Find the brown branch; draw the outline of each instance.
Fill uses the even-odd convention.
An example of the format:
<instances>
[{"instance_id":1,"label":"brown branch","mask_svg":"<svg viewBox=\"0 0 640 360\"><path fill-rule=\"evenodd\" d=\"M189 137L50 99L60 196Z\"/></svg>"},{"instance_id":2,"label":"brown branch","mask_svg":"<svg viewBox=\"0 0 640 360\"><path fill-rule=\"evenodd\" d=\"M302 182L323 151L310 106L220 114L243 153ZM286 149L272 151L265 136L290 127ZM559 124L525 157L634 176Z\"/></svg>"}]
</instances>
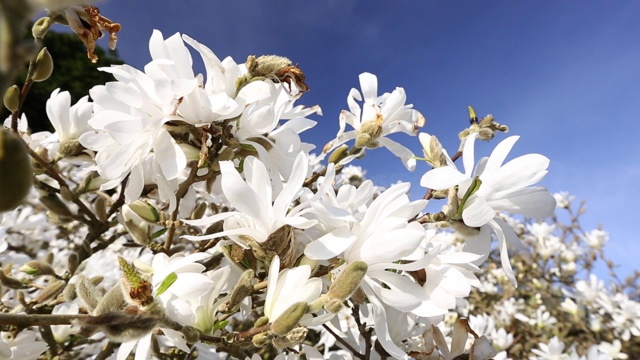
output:
<instances>
[{"instance_id":1,"label":"brown branch","mask_svg":"<svg viewBox=\"0 0 640 360\"><path fill-rule=\"evenodd\" d=\"M0 313L0 324L5 325L13 325L21 327L38 326L63 325L72 325L74 320L85 320L91 318L91 316L82 314L77 315L61 314L14 314Z\"/></svg>"}]
</instances>

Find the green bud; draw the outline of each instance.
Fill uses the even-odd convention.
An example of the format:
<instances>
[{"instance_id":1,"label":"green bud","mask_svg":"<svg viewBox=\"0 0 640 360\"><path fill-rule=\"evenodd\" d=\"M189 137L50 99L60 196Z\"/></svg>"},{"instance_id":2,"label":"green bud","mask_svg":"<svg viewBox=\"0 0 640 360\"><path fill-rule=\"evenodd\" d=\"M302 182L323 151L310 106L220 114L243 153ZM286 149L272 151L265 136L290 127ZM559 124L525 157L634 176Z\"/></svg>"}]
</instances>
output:
<instances>
[{"instance_id":1,"label":"green bud","mask_svg":"<svg viewBox=\"0 0 640 360\"><path fill-rule=\"evenodd\" d=\"M200 202L196 207L190 217L193 220L197 219L201 219L204 215L209 205L205 202Z\"/></svg>"},{"instance_id":2,"label":"green bud","mask_svg":"<svg viewBox=\"0 0 640 360\"><path fill-rule=\"evenodd\" d=\"M252 269L248 269L243 273L231 292L231 295L228 304L226 304L226 312L235 312L239 305L242 300L253 293L253 281L255 273Z\"/></svg>"},{"instance_id":3,"label":"green bud","mask_svg":"<svg viewBox=\"0 0 640 360\"><path fill-rule=\"evenodd\" d=\"M329 312L334 314L340 312L343 306L343 301L339 299L328 299L326 295L322 295L321 298L323 300L324 304L324 308Z\"/></svg>"},{"instance_id":4,"label":"green bud","mask_svg":"<svg viewBox=\"0 0 640 360\"><path fill-rule=\"evenodd\" d=\"M17 85L13 85L7 89L4 94L3 99L3 104L10 112L14 112L18 110L20 102L20 90Z\"/></svg>"},{"instance_id":5,"label":"green bud","mask_svg":"<svg viewBox=\"0 0 640 360\"><path fill-rule=\"evenodd\" d=\"M356 261L347 265L346 267L332 283L326 295L327 299L336 299L341 302L347 299L357 288L360 284L367 271L368 267L366 263L362 261Z\"/></svg>"},{"instance_id":6,"label":"green bud","mask_svg":"<svg viewBox=\"0 0 640 360\"><path fill-rule=\"evenodd\" d=\"M129 203L129 208L143 219L151 223L155 223L160 220L160 216L157 210L153 206L146 202L139 200L137 200L130 204Z\"/></svg>"},{"instance_id":7,"label":"green bud","mask_svg":"<svg viewBox=\"0 0 640 360\"><path fill-rule=\"evenodd\" d=\"M33 260L26 263L18 269L29 275L55 275L55 271L53 269L49 264L37 260Z\"/></svg>"},{"instance_id":8,"label":"green bud","mask_svg":"<svg viewBox=\"0 0 640 360\"><path fill-rule=\"evenodd\" d=\"M35 39L42 40L48 31L50 27L54 22L52 18L48 16L44 16L37 20L32 27L32 35Z\"/></svg>"},{"instance_id":9,"label":"green bud","mask_svg":"<svg viewBox=\"0 0 640 360\"><path fill-rule=\"evenodd\" d=\"M74 274L77 269L79 265L79 257L78 253L74 252L73 252L71 253L70 253L68 258L67 261L67 267L68 271L70 274Z\"/></svg>"},{"instance_id":10,"label":"green bud","mask_svg":"<svg viewBox=\"0 0 640 360\"><path fill-rule=\"evenodd\" d=\"M98 196L94 202L93 205L94 210L96 215L99 220L104 222L106 221L108 216L107 209L106 201L104 197L100 196Z\"/></svg>"},{"instance_id":11,"label":"green bud","mask_svg":"<svg viewBox=\"0 0 640 360\"><path fill-rule=\"evenodd\" d=\"M0 175L0 212L8 211L13 209L20 204L27 195L31 187L33 175L30 158L27 153L24 143L16 134L4 129L0 129Z\"/></svg>"},{"instance_id":12,"label":"green bud","mask_svg":"<svg viewBox=\"0 0 640 360\"><path fill-rule=\"evenodd\" d=\"M366 147L368 143L372 140L372 138L369 134L365 133L360 133L357 137L355 141L355 147L360 149Z\"/></svg>"},{"instance_id":13,"label":"green bud","mask_svg":"<svg viewBox=\"0 0 640 360\"><path fill-rule=\"evenodd\" d=\"M47 195L40 197L40 202L50 211L63 219L68 218L72 218L73 214L66 204L60 200L56 194L51 193Z\"/></svg>"},{"instance_id":14,"label":"green bud","mask_svg":"<svg viewBox=\"0 0 640 360\"><path fill-rule=\"evenodd\" d=\"M192 344L197 343L200 339L200 334L198 330L194 327L192 326L186 325L182 327L181 331L185 338L186 342Z\"/></svg>"},{"instance_id":15,"label":"green bud","mask_svg":"<svg viewBox=\"0 0 640 360\"><path fill-rule=\"evenodd\" d=\"M76 297L76 293L75 284L73 283L68 283L66 287L64 289L62 294L65 302L72 302Z\"/></svg>"},{"instance_id":16,"label":"green bud","mask_svg":"<svg viewBox=\"0 0 640 360\"><path fill-rule=\"evenodd\" d=\"M258 348L261 348L269 344L269 342L271 339L271 335L267 333L260 333L253 336L251 342L252 340L252 345Z\"/></svg>"},{"instance_id":17,"label":"green bud","mask_svg":"<svg viewBox=\"0 0 640 360\"><path fill-rule=\"evenodd\" d=\"M331 163L336 164L347 156L348 149L348 145L344 144L334 150L332 154L330 155L328 160L330 164Z\"/></svg>"},{"instance_id":18,"label":"green bud","mask_svg":"<svg viewBox=\"0 0 640 360\"><path fill-rule=\"evenodd\" d=\"M285 312L272 323L271 330L275 334L283 336L296 327L298 323L307 310L308 306L306 302L302 301L294 304L289 307Z\"/></svg>"},{"instance_id":19,"label":"green bud","mask_svg":"<svg viewBox=\"0 0 640 360\"><path fill-rule=\"evenodd\" d=\"M257 328L267 324L269 321L268 317L264 316L261 316L263 317L258 318L254 324L254 327Z\"/></svg>"},{"instance_id":20,"label":"green bud","mask_svg":"<svg viewBox=\"0 0 640 360\"><path fill-rule=\"evenodd\" d=\"M53 69L53 61L51 56L46 47L43 47L37 56L32 69L31 80L36 82L40 82L44 81L48 79L52 73Z\"/></svg>"}]
</instances>

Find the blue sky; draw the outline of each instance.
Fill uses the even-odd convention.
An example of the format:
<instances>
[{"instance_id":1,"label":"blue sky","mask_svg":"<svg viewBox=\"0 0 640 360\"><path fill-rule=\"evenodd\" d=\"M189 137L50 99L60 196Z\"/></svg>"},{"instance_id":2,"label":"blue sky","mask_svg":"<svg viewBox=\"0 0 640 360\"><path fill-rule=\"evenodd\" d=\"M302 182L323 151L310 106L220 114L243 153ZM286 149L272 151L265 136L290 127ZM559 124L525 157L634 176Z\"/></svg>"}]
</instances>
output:
<instances>
[{"instance_id":1,"label":"blue sky","mask_svg":"<svg viewBox=\"0 0 640 360\"><path fill-rule=\"evenodd\" d=\"M436 135L451 152L455 151L458 133L467 123L467 105L473 105L480 114L492 113L498 122L509 125L510 133L522 136L512 152L515 156L533 152L542 153L551 159L550 171L543 183L553 192L565 190L588 202L583 224L587 230L601 224L612 234L607 253L621 266L622 275L634 270L639 250L636 225L638 211L631 205L640 202L640 145L636 136L640 115L640 2L622 1L594 2L560 1L359 1L343 0L317 1L111 1L98 4L104 15L123 25L118 44L119 53L126 62L140 69L149 61L148 39L155 27L167 37L176 32L187 34L209 47L221 58L229 56L242 63L249 54L276 54L289 57L304 70L311 89L298 103L308 105L321 104L324 113L315 129L305 133L307 140L321 146L335 135L339 111L346 108L346 97L351 87L359 87L358 74L367 71L378 75L380 92L393 90L396 86L405 87L410 102L428 118L425 131ZM399 179L412 180L414 196L420 196L419 178L429 167L420 163L415 173L408 173L394 156L382 149L368 153L361 165L368 169L368 176L381 185L387 186ZM418 139L406 136L396 138L420 154ZM487 152L495 145L495 141L483 147Z\"/></svg>"}]
</instances>

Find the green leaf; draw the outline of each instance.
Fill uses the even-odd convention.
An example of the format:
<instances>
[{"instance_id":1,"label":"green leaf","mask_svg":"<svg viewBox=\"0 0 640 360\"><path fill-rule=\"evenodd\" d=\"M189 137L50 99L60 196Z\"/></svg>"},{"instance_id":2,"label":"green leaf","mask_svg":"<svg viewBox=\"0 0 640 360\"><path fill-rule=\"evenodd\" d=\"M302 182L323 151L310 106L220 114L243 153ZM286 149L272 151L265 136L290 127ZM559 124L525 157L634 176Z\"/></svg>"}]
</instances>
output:
<instances>
[{"instance_id":1,"label":"green leaf","mask_svg":"<svg viewBox=\"0 0 640 360\"><path fill-rule=\"evenodd\" d=\"M155 295L157 297L164 293L177 279L177 276L175 272L172 272L163 280L158 289Z\"/></svg>"},{"instance_id":2,"label":"green leaf","mask_svg":"<svg viewBox=\"0 0 640 360\"><path fill-rule=\"evenodd\" d=\"M163 228L153 233L151 237L153 239L155 239L163 235L167 230L167 228Z\"/></svg>"},{"instance_id":3,"label":"green leaf","mask_svg":"<svg viewBox=\"0 0 640 360\"><path fill-rule=\"evenodd\" d=\"M219 330L224 328L229 324L229 320L223 320L225 321L221 321L214 324L213 329L213 333L214 333Z\"/></svg>"}]
</instances>

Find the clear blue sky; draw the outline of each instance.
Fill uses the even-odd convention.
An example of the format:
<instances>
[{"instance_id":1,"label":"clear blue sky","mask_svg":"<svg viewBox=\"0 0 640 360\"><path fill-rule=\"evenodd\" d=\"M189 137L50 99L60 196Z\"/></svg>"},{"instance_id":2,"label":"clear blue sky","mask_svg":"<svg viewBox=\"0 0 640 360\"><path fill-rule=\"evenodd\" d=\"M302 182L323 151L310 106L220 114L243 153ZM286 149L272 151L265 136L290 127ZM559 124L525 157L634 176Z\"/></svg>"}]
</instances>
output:
<instances>
[{"instance_id":1,"label":"clear blue sky","mask_svg":"<svg viewBox=\"0 0 640 360\"><path fill-rule=\"evenodd\" d=\"M523 136L514 149L515 156L537 151L551 158L550 173L543 183L553 192L566 190L587 201L584 225L588 230L601 223L611 235L608 251L626 275L636 268L640 240L637 235L638 209L631 205L640 202L640 144L637 139L640 108L640 1L587 2L583 1L363 1L340 0L320 1L133 1L112 0L97 4L104 15L124 25L118 41L118 52L126 62L140 69L149 60L148 39L155 27L167 37L176 32L187 34L211 48L221 59L229 55L240 63L250 54L275 54L287 56L305 71L311 90L298 102L307 105L321 104L324 113L315 129L306 133L306 140L321 146L336 134L339 110L346 108L346 97L351 87L358 87L358 74L367 71L378 75L380 91L391 91L397 86L405 87L409 101L428 118L425 131L437 135L452 152L457 144L457 134L467 123L467 105L473 105L480 114L493 113L498 122L510 125L511 133ZM387 186L398 179L412 180L414 196L420 196L419 178L428 168L422 163L412 175L385 149L369 152L362 164L368 169L368 176L381 185ZM396 137L419 154L420 148L417 138Z\"/></svg>"}]
</instances>

